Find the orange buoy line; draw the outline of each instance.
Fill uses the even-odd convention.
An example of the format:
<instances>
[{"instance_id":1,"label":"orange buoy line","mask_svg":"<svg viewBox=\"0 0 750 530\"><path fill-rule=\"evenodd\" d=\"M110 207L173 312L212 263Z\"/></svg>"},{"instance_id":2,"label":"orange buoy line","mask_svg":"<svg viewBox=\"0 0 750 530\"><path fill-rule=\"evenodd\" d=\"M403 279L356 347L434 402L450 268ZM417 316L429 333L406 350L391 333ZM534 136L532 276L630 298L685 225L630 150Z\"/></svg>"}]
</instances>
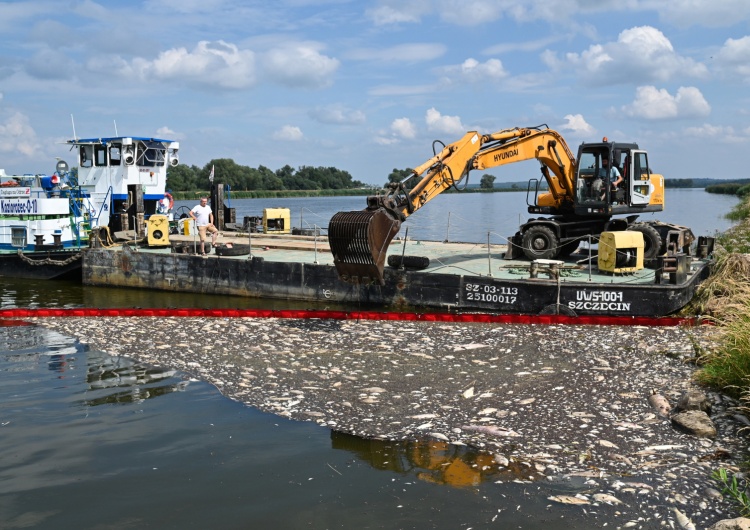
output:
<instances>
[{"instance_id":1,"label":"orange buoy line","mask_svg":"<svg viewBox=\"0 0 750 530\"><path fill-rule=\"evenodd\" d=\"M427 313L359 311L312 310L225 309L169 308L37 308L35 309L8 309L0 310L0 319L43 317L177 317L260 318L367 320L486 323L529 324L611 325L666 326L695 325L704 323L701 319L692 317L583 316L550 315L498 314L464 313Z\"/></svg>"}]
</instances>

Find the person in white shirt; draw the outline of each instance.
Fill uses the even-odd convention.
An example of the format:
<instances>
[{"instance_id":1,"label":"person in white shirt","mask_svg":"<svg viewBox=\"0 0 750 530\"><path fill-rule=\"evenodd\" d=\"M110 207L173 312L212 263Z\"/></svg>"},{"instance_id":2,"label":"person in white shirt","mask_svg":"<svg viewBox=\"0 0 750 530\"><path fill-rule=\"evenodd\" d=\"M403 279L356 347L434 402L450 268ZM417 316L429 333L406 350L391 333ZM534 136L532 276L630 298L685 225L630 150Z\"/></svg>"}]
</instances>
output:
<instances>
[{"instance_id":1,"label":"person in white shirt","mask_svg":"<svg viewBox=\"0 0 750 530\"><path fill-rule=\"evenodd\" d=\"M208 200L205 196L200 199L200 204L196 205L190 212L191 218L195 220L198 230L201 243L201 255L206 256L205 247L206 232L211 233L212 237L212 245L214 245L219 235L218 229L213 224L214 218L212 210L208 204Z\"/></svg>"}]
</instances>

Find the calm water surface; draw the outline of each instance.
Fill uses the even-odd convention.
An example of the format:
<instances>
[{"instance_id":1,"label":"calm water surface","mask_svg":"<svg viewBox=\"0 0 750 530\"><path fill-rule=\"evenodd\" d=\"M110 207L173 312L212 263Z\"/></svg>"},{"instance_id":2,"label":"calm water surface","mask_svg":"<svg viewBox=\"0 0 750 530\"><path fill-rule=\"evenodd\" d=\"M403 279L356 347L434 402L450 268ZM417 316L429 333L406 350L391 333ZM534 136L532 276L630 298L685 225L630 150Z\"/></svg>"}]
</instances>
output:
<instances>
[{"instance_id":1,"label":"calm water surface","mask_svg":"<svg viewBox=\"0 0 750 530\"><path fill-rule=\"evenodd\" d=\"M470 528L583 529L617 525L613 507L584 512L577 507L556 506L548 510L548 495L576 492L584 484L516 483L524 472L500 474L480 453L440 443L404 444L370 441L336 433L312 423L293 422L259 412L221 396L215 388L167 367L150 367L88 348L69 337L31 326L0 326L0 432L4 448L0 462L0 528ZM526 217L523 193L442 195L408 220L409 237L442 240L466 241L502 243ZM0 280L0 307L259 307L259 302L235 298L116 289L86 288L70 282L27 282ZM692 227L696 235L710 235L731 225L721 216L737 202L735 198L708 194L700 190L668 190L668 211L655 218ZM246 215L260 215L264 207L290 207L294 226L325 226L336 211L363 209L363 196L313 199L234 200L238 222Z\"/></svg>"}]
</instances>

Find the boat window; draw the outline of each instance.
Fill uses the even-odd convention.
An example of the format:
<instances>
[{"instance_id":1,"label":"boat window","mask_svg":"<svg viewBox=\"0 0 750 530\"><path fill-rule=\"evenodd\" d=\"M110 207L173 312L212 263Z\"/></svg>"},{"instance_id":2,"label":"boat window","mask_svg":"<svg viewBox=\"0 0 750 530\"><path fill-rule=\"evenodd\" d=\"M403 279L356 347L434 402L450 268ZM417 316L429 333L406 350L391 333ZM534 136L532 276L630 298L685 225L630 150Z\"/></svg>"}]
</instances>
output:
<instances>
[{"instance_id":1,"label":"boat window","mask_svg":"<svg viewBox=\"0 0 750 530\"><path fill-rule=\"evenodd\" d=\"M95 164L97 166L106 166L107 164L106 147L102 145L94 146Z\"/></svg>"},{"instance_id":2,"label":"boat window","mask_svg":"<svg viewBox=\"0 0 750 530\"><path fill-rule=\"evenodd\" d=\"M27 238L27 232L25 227L11 227L11 245L14 247L22 248L26 246Z\"/></svg>"},{"instance_id":3,"label":"boat window","mask_svg":"<svg viewBox=\"0 0 750 530\"><path fill-rule=\"evenodd\" d=\"M109 151L110 166L117 166L121 165L121 147L118 143L118 145L114 145L110 146Z\"/></svg>"},{"instance_id":4,"label":"boat window","mask_svg":"<svg viewBox=\"0 0 750 530\"><path fill-rule=\"evenodd\" d=\"M92 167L93 161L93 146L89 145L82 145L79 149L79 156L80 160L79 163L81 167Z\"/></svg>"},{"instance_id":5,"label":"boat window","mask_svg":"<svg viewBox=\"0 0 750 530\"><path fill-rule=\"evenodd\" d=\"M160 142L150 141L142 141L138 143L138 154L137 165L142 166L149 167L164 166L165 162L166 149L164 147Z\"/></svg>"}]
</instances>

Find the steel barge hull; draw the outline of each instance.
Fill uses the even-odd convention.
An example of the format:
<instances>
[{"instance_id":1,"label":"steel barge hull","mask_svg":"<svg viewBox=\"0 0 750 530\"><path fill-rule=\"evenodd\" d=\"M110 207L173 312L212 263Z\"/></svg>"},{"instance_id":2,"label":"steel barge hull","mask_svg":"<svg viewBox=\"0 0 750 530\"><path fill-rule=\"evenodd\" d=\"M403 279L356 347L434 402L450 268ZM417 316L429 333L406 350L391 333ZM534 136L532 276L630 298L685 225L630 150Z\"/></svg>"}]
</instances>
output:
<instances>
[{"instance_id":1,"label":"steel barge hull","mask_svg":"<svg viewBox=\"0 0 750 530\"><path fill-rule=\"evenodd\" d=\"M593 261L580 254L565 262L533 263L526 260L504 260L504 245L490 246L472 243L394 242L389 250L391 254L420 255L429 259L429 266L420 271L385 267L384 285L354 285L340 281L326 242L310 237L264 236L242 241L252 247L247 255L219 255L214 252L206 256L176 251L175 238L182 245L197 245L187 236L172 236L172 246L165 248L134 248L126 246L86 249L83 260L82 281L86 285L203 293L265 299L350 304L360 308L405 309L434 311L605 316L665 316L677 312L691 300L698 286L710 274L711 260L688 258L679 271L669 273L649 268L630 274L606 274L587 264Z\"/></svg>"}]
</instances>

